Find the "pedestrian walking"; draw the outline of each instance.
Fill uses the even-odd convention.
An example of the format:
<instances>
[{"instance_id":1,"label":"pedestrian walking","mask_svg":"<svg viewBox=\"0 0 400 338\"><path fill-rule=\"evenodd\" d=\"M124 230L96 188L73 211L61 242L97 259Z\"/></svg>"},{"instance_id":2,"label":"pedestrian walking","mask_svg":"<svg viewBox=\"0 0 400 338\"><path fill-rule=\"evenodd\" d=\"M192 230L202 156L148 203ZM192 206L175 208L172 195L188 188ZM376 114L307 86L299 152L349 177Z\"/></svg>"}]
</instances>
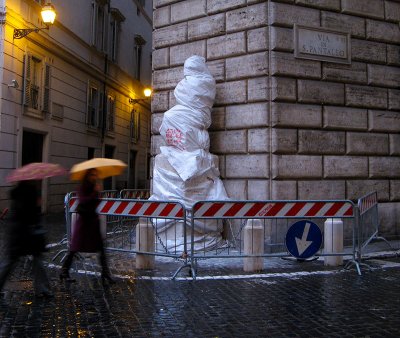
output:
<instances>
[{"instance_id":1,"label":"pedestrian walking","mask_svg":"<svg viewBox=\"0 0 400 338\"><path fill-rule=\"evenodd\" d=\"M70 245L69 252L63 264L61 272L59 276L61 280L74 281L70 276L69 271L73 261L74 256L79 252L98 252L102 269L101 277L103 285L116 283L110 273L108 266L102 237L100 229L100 218L96 211L99 202L98 173L96 168L86 170L78 190L78 195L79 203L77 209L78 215L75 222Z\"/></svg>"},{"instance_id":2,"label":"pedestrian walking","mask_svg":"<svg viewBox=\"0 0 400 338\"><path fill-rule=\"evenodd\" d=\"M29 180L22 180L11 190L10 197L12 201L11 210L11 219L12 223L8 235L8 247L6 253L7 256L2 266L0 273L0 291L1 291L8 277L15 267L20 257L28 255L33 255L34 290L36 297L53 297L50 284L42 262L42 253L45 249L45 236L44 232L40 227L40 217L41 211L39 194L36 186L34 182Z\"/></svg>"}]
</instances>

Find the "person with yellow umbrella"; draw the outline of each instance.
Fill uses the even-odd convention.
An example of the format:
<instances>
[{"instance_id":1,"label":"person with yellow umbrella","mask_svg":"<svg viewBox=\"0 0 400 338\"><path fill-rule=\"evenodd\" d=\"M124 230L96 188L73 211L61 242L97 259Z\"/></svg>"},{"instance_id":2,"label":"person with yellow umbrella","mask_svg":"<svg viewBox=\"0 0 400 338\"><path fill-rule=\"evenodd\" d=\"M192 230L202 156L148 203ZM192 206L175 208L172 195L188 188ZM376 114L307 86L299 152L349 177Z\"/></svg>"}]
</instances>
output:
<instances>
[{"instance_id":1,"label":"person with yellow umbrella","mask_svg":"<svg viewBox=\"0 0 400 338\"><path fill-rule=\"evenodd\" d=\"M100 201L99 196L99 186L97 182L100 179L121 174L126 166L122 161L104 158L95 158L90 160L80 163L72 167L70 179L75 180L80 180L81 182L78 192L79 203L77 209L78 216L76 220L75 225L70 244L69 252L63 264L61 272L59 276L61 280L74 281L70 276L69 271L74 257L77 252L100 252L100 262L102 269L101 277L103 285L107 284L114 284L115 282L110 273L108 266L100 229L100 219L96 209Z\"/></svg>"}]
</instances>

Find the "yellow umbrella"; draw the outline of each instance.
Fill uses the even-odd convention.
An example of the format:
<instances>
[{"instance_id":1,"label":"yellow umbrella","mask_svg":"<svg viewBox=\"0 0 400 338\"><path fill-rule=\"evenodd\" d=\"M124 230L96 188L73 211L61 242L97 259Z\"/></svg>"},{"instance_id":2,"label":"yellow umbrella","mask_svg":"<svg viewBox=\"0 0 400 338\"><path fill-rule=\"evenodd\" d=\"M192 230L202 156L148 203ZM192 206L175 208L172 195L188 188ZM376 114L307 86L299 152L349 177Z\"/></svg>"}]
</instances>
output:
<instances>
[{"instance_id":1,"label":"yellow umbrella","mask_svg":"<svg viewBox=\"0 0 400 338\"><path fill-rule=\"evenodd\" d=\"M101 179L111 176L116 176L121 174L127 165L123 162L119 160L106 158L94 158L77 164L72 167L70 173L70 180L82 180L87 170L94 168L98 170L98 177Z\"/></svg>"}]
</instances>

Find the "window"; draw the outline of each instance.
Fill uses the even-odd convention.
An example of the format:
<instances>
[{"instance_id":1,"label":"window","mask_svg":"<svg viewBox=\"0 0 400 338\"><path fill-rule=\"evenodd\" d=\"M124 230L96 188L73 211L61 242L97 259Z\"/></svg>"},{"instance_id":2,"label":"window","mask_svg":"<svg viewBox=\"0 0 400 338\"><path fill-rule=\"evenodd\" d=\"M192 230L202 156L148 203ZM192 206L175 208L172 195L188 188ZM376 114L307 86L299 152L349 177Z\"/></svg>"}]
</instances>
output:
<instances>
[{"instance_id":1,"label":"window","mask_svg":"<svg viewBox=\"0 0 400 338\"><path fill-rule=\"evenodd\" d=\"M146 44L146 42L141 35L135 35L134 40L135 41L134 48L134 65L135 69L134 70L135 78L140 81L141 73L142 50L142 46Z\"/></svg>"},{"instance_id":2,"label":"window","mask_svg":"<svg viewBox=\"0 0 400 338\"><path fill-rule=\"evenodd\" d=\"M108 94L107 101L107 116L106 127L108 132L113 132L115 129L115 99L113 96L109 95Z\"/></svg>"},{"instance_id":3,"label":"window","mask_svg":"<svg viewBox=\"0 0 400 338\"><path fill-rule=\"evenodd\" d=\"M91 86L89 89L88 107L87 118L87 122L88 126L93 127L98 127L98 92L97 88Z\"/></svg>"},{"instance_id":4,"label":"window","mask_svg":"<svg viewBox=\"0 0 400 338\"><path fill-rule=\"evenodd\" d=\"M139 117L139 113L134 109L131 111L130 126L130 134L131 142L136 143L138 142L140 135L140 127L139 123L140 123Z\"/></svg>"},{"instance_id":5,"label":"window","mask_svg":"<svg viewBox=\"0 0 400 338\"><path fill-rule=\"evenodd\" d=\"M119 40L121 21L122 23L125 19L125 18L119 10L115 8L111 8L110 11L111 15L110 30L110 56L112 60L112 61L117 62L119 44Z\"/></svg>"},{"instance_id":6,"label":"window","mask_svg":"<svg viewBox=\"0 0 400 338\"><path fill-rule=\"evenodd\" d=\"M105 5L108 4L108 0L93 0L92 5L92 45L96 47L100 51L106 52L107 48L107 27L106 23L108 18Z\"/></svg>"},{"instance_id":7,"label":"window","mask_svg":"<svg viewBox=\"0 0 400 338\"><path fill-rule=\"evenodd\" d=\"M35 56L29 53L27 53L24 58L24 83L23 102L25 107L31 112L37 115L40 111L44 113L50 113L50 94L51 68L49 64L45 64L40 57Z\"/></svg>"},{"instance_id":8,"label":"window","mask_svg":"<svg viewBox=\"0 0 400 338\"><path fill-rule=\"evenodd\" d=\"M30 102L29 107L33 108L34 109L39 109L39 96L40 82L40 78L41 60L34 57L31 58L31 63L30 67L31 72L30 77L31 75L30 94L29 92L30 98Z\"/></svg>"},{"instance_id":9,"label":"window","mask_svg":"<svg viewBox=\"0 0 400 338\"><path fill-rule=\"evenodd\" d=\"M88 90L88 94L87 117L87 125L91 128L99 128L102 114L103 101L103 95L98 89L98 85L91 83L89 83Z\"/></svg>"}]
</instances>

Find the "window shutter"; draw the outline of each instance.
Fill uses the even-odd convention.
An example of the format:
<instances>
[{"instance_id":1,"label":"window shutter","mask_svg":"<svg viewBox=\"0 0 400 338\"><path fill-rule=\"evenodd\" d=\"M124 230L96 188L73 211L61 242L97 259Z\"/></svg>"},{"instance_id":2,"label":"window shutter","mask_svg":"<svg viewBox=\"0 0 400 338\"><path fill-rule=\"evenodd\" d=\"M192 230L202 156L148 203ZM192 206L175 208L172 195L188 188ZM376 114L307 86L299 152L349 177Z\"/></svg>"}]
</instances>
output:
<instances>
[{"instance_id":1,"label":"window shutter","mask_svg":"<svg viewBox=\"0 0 400 338\"><path fill-rule=\"evenodd\" d=\"M50 86L51 70L50 65L46 64L44 70L44 82L43 103L43 107L42 111L46 113L49 113L50 111Z\"/></svg>"},{"instance_id":2,"label":"window shutter","mask_svg":"<svg viewBox=\"0 0 400 338\"><path fill-rule=\"evenodd\" d=\"M103 20L103 35L102 50L105 54L106 53L108 52L108 44L109 28L110 20L107 11L104 11Z\"/></svg>"},{"instance_id":3,"label":"window shutter","mask_svg":"<svg viewBox=\"0 0 400 338\"><path fill-rule=\"evenodd\" d=\"M32 56L29 54L25 54L24 59L24 81L23 100L23 104L26 106L30 106L31 100L31 68Z\"/></svg>"},{"instance_id":4,"label":"window shutter","mask_svg":"<svg viewBox=\"0 0 400 338\"><path fill-rule=\"evenodd\" d=\"M115 121L115 100L112 96L108 96L107 105L107 119L106 130L109 131L113 132L114 131Z\"/></svg>"},{"instance_id":5,"label":"window shutter","mask_svg":"<svg viewBox=\"0 0 400 338\"><path fill-rule=\"evenodd\" d=\"M130 126L130 132L131 142L133 143L137 143L139 139L140 135L139 117L139 113L134 109L131 111Z\"/></svg>"},{"instance_id":6,"label":"window shutter","mask_svg":"<svg viewBox=\"0 0 400 338\"><path fill-rule=\"evenodd\" d=\"M99 93L96 86L95 88L90 82L88 85L88 98L87 117L87 121L86 121L89 127L93 127L94 128L98 127L98 123L99 103Z\"/></svg>"},{"instance_id":7,"label":"window shutter","mask_svg":"<svg viewBox=\"0 0 400 338\"><path fill-rule=\"evenodd\" d=\"M102 92L100 92L99 99L99 103L98 108L99 106L97 117L97 122L98 120L97 127L99 128L103 128L104 123L106 123L105 118L105 111L106 107L104 107L104 93Z\"/></svg>"}]
</instances>

